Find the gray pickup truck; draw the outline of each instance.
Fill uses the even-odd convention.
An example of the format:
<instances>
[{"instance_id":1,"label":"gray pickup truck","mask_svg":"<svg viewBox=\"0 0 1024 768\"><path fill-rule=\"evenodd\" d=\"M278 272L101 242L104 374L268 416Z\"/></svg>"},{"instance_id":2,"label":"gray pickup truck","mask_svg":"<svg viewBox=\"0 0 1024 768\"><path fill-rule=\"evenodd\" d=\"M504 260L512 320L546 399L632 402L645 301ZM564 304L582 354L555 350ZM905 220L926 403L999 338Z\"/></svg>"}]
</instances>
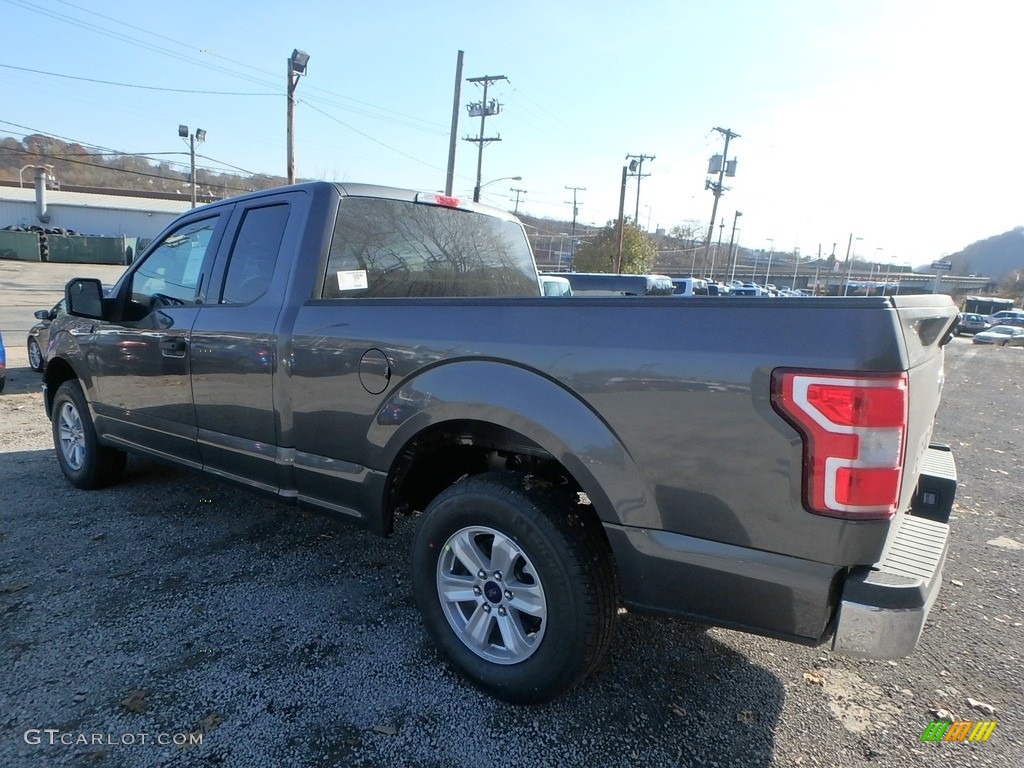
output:
<instances>
[{"instance_id":1,"label":"gray pickup truck","mask_svg":"<svg viewBox=\"0 0 1024 768\"><path fill-rule=\"evenodd\" d=\"M180 217L137 259L105 297L99 280L75 278L64 289L69 316L50 337L44 387L58 463L71 484L87 490L115 482L129 452L144 453L389 535L396 515L419 516L411 558L412 586L427 631L459 673L497 698L520 703L546 701L570 689L597 667L608 649L619 609L676 616L871 658L895 658L913 651L940 584L956 478L951 452L931 437L943 379L943 350L957 316L952 302L942 296L809 299L544 298L524 228L512 215L442 195L360 185L311 183L243 196L198 208Z\"/></svg>"}]
</instances>

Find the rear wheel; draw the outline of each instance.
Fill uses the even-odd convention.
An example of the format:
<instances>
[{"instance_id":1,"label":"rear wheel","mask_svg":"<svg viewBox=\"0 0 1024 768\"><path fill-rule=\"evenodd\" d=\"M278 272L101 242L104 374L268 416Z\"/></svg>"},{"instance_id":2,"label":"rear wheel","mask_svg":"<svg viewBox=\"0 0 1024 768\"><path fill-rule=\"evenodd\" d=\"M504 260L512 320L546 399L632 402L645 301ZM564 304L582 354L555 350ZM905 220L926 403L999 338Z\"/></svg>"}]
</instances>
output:
<instances>
[{"instance_id":1,"label":"rear wheel","mask_svg":"<svg viewBox=\"0 0 1024 768\"><path fill-rule=\"evenodd\" d=\"M596 517L576 511L574 500L562 490L532 476L512 473L489 473L464 479L442 492L426 509L413 545L413 581L415 596L428 631L452 666L483 691L511 703L535 703L549 700L574 687L597 667L609 647L616 616L616 583L611 554Z\"/></svg>"},{"instance_id":2,"label":"rear wheel","mask_svg":"<svg viewBox=\"0 0 1024 768\"><path fill-rule=\"evenodd\" d=\"M37 340L33 338L28 341L27 348L28 358L31 369L36 372L43 370L43 356Z\"/></svg>"},{"instance_id":3,"label":"rear wheel","mask_svg":"<svg viewBox=\"0 0 1024 768\"><path fill-rule=\"evenodd\" d=\"M66 478L75 486L84 489L94 489L113 483L124 469L127 457L125 452L99 445L85 397L77 380L69 380L60 385L54 397L51 414L53 439L59 464Z\"/></svg>"}]
</instances>

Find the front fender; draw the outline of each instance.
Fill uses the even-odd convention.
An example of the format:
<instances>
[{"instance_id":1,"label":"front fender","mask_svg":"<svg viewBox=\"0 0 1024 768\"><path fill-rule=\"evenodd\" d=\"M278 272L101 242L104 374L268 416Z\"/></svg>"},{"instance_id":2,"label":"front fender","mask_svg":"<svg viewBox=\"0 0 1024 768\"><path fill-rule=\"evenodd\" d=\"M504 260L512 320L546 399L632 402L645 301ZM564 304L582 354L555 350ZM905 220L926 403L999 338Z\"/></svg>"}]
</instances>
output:
<instances>
[{"instance_id":1,"label":"front fender","mask_svg":"<svg viewBox=\"0 0 1024 768\"><path fill-rule=\"evenodd\" d=\"M423 430L446 422L473 421L494 424L515 431L543 448L565 467L585 491L603 523L618 524L652 503L637 467L614 432L589 405L559 383L538 372L503 362L474 359L451 361L432 367L404 381L382 404L366 438L378 452L381 467L391 467L405 446Z\"/></svg>"},{"instance_id":2,"label":"front fender","mask_svg":"<svg viewBox=\"0 0 1024 768\"><path fill-rule=\"evenodd\" d=\"M58 387L65 381L74 378L79 380L90 406L96 399L95 384L85 352L76 335L68 329L63 329L51 336L45 351L46 361L43 376L43 380L46 393L45 408L49 416L52 397ZM91 327L91 321L83 321L85 325Z\"/></svg>"}]
</instances>

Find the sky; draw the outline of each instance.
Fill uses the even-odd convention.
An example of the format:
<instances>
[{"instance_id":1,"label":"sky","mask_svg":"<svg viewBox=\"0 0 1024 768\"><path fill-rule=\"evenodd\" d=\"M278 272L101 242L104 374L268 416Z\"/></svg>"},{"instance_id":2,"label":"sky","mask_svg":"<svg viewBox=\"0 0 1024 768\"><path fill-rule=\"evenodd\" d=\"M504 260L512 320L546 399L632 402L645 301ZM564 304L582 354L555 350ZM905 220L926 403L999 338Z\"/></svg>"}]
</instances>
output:
<instances>
[{"instance_id":1,"label":"sky","mask_svg":"<svg viewBox=\"0 0 1024 768\"><path fill-rule=\"evenodd\" d=\"M482 98L482 88L466 79L504 75L487 90L501 111L486 120L486 137L499 137L483 148L481 202L513 210L518 189L520 213L571 221L575 186L580 223L602 226L617 217L625 156L647 154L639 187L639 224L651 230L695 222L706 233L714 197L705 187L709 158L724 151L720 128L734 131L728 157L737 161L736 177L727 178L716 216L744 247L845 257L851 242L856 256L916 267L1024 224L1020 180L1024 178L1024 112L1018 87L1024 6L1000 0L771 0L638 0L632 3L585 0L459 3L405 0L272 2L265 0L151 0L141 3L76 0L0 0L0 25L7 31L0 55L0 135L43 133L79 143L189 164L178 124L208 132L196 164L209 169L286 175L286 62L295 47L309 53L308 73L296 85L295 149L297 176L442 191L445 185L458 52L464 51L454 193L470 198L476 180L477 146L463 138L480 136L480 118L469 118L466 105ZM637 178L626 189L626 215L637 213Z\"/></svg>"}]
</instances>

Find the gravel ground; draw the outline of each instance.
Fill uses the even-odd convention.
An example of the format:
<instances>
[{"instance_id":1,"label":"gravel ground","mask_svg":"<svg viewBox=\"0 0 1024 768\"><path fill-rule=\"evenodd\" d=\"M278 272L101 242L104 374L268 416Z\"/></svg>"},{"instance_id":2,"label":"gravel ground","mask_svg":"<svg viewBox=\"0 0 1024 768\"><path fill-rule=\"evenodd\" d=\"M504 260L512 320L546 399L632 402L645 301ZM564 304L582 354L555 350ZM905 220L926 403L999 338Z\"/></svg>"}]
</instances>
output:
<instances>
[{"instance_id":1,"label":"gravel ground","mask_svg":"<svg viewBox=\"0 0 1024 768\"><path fill-rule=\"evenodd\" d=\"M381 539L202 478L132 457L123 483L106 491L80 492L64 482L55 460L35 375L28 369L21 341L8 333L10 380L0 399L0 489L0 766L662 766L1008 766L1024 764L1024 634L1021 597L1024 549L1020 463L1023 349L982 348L958 338L948 348L946 389L935 435L955 445L961 481L943 590L916 654L898 662L858 662L811 649L670 620L623 615L610 658L597 675L553 705L518 708L493 701L454 677L427 640L410 595L407 557L416 520L403 520L392 539ZM988 743L921 743L921 733L940 709L957 719L998 720ZM154 743L178 738L202 743L182 746Z\"/></svg>"}]
</instances>

